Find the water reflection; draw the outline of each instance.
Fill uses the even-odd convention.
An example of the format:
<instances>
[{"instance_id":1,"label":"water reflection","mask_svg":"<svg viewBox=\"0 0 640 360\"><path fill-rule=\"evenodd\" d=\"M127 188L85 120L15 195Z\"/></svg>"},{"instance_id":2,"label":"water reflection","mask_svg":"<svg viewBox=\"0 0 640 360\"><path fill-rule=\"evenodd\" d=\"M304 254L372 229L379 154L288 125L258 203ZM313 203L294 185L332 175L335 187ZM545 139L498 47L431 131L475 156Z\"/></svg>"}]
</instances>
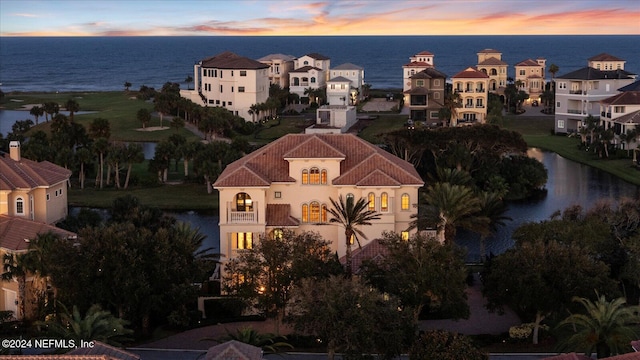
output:
<instances>
[{"instance_id":1,"label":"water reflection","mask_svg":"<svg viewBox=\"0 0 640 360\"><path fill-rule=\"evenodd\" d=\"M572 161L553 153L534 148L529 150L528 155L542 162L548 171L547 195L537 199L509 203L507 216L513 218L493 236L486 240L487 251L498 255L514 245L510 235L519 226L527 222L536 222L548 219L555 212L566 208L572 205L579 205L586 209L590 208L600 200L609 199L615 202L621 198L639 196L639 187L628 183L602 171ZM455 242L468 248L468 259L474 261L478 259L480 254L478 237L467 233L462 232Z\"/></svg>"}]
</instances>

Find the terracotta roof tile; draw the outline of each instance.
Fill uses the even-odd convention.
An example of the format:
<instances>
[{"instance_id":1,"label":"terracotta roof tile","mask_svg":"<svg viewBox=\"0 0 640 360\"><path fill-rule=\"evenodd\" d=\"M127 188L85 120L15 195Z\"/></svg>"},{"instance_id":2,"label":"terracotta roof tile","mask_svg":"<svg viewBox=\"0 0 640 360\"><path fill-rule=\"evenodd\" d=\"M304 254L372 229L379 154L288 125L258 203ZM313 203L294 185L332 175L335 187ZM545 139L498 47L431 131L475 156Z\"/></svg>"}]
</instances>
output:
<instances>
[{"instance_id":1,"label":"terracotta roof tile","mask_svg":"<svg viewBox=\"0 0 640 360\"><path fill-rule=\"evenodd\" d=\"M213 360L234 358L238 358L238 355L247 360L258 360L262 359L262 348L257 347L234 340L232 340L209 348L205 356L205 360Z\"/></svg>"},{"instance_id":2,"label":"terracotta roof tile","mask_svg":"<svg viewBox=\"0 0 640 360\"><path fill-rule=\"evenodd\" d=\"M266 226L290 227L294 227L299 225L299 221L290 215L291 204L267 204L266 214Z\"/></svg>"},{"instance_id":3,"label":"terracotta roof tile","mask_svg":"<svg viewBox=\"0 0 640 360\"><path fill-rule=\"evenodd\" d=\"M464 70L460 72L453 76L451 77L454 78L489 78L489 76L485 73L476 69L473 67L469 67Z\"/></svg>"},{"instance_id":4,"label":"terracotta roof tile","mask_svg":"<svg viewBox=\"0 0 640 360\"><path fill-rule=\"evenodd\" d=\"M635 352L640 352L640 340L636 340L631 342L631 345Z\"/></svg>"},{"instance_id":5,"label":"terracotta roof tile","mask_svg":"<svg viewBox=\"0 0 640 360\"><path fill-rule=\"evenodd\" d=\"M531 59L526 59L528 60L524 60L514 65L517 66L541 66L536 61Z\"/></svg>"},{"instance_id":6,"label":"terracotta roof tile","mask_svg":"<svg viewBox=\"0 0 640 360\"><path fill-rule=\"evenodd\" d=\"M380 243L379 239L374 239L360 248L356 247L352 253L352 268L357 275L364 261L368 260L372 260L376 261L384 259L388 254L387 248ZM342 256L339 260L341 264L346 264L346 256Z\"/></svg>"},{"instance_id":7,"label":"terracotta roof tile","mask_svg":"<svg viewBox=\"0 0 640 360\"><path fill-rule=\"evenodd\" d=\"M508 65L507 63L494 57L491 57L479 63L478 65Z\"/></svg>"},{"instance_id":8,"label":"terracotta roof tile","mask_svg":"<svg viewBox=\"0 0 640 360\"><path fill-rule=\"evenodd\" d=\"M375 171L366 176L356 183L357 186L400 186L401 184L400 182L385 173L381 171L376 169Z\"/></svg>"},{"instance_id":9,"label":"terracotta roof tile","mask_svg":"<svg viewBox=\"0 0 640 360\"><path fill-rule=\"evenodd\" d=\"M602 360L640 360L640 352L634 352L630 353L605 358Z\"/></svg>"},{"instance_id":10,"label":"terracotta roof tile","mask_svg":"<svg viewBox=\"0 0 640 360\"><path fill-rule=\"evenodd\" d=\"M296 182L289 175L289 162L284 158L341 158L340 169L341 175L333 181L339 180L340 184L347 185L354 185L372 172L378 169L402 184L422 186L423 182L413 165L363 140L352 134L288 134L230 164L222 173L214 184L216 188L224 187L263 186L271 182ZM262 182L255 178L258 173Z\"/></svg>"},{"instance_id":11,"label":"terracotta roof tile","mask_svg":"<svg viewBox=\"0 0 640 360\"><path fill-rule=\"evenodd\" d=\"M617 118L612 120L616 123L626 123L630 124L631 123L640 124L640 110L639 110L628 114L626 114Z\"/></svg>"},{"instance_id":12,"label":"terracotta roof tile","mask_svg":"<svg viewBox=\"0 0 640 360\"><path fill-rule=\"evenodd\" d=\"M414 61L404 65L402 66L406 67L431 67L434 65L424 62Z\"/></svg>"},{"instance_id":13,"label":"terracotta roof tile","mask_svg":"<svg viewBox=\"0 0 640 360\"><path fill-rule=\"evenodd\" d=\"M601 100L601 103L605 104L616 105L640 105L640 91L627 91L612 96L605 99Z\"/></svg>"},{"instance_id":14,"label":"terracotta roof tile","mask_svg":"<svg viewBox=\"0 0 640 360\"><path fill-rule=\"evenodd\" d=\"M232 69L259 69L268 68L269 66L258 61L238 55L232 52L227 51L201 61L201 66L207 68Z\"/></svg>"},{"instance_id":15,"label":"terracotta roof tile","mask_svg":"<svg viewBox=\"0 0 640 360\"><path fill-rule=\"evenodd\" d=\"M140 360L140 356L101 342L95 341L93 347L80 347L73 350L67 353L67 355L107 355L110 359L127 360Z\"/></svg>"},{"instance_id":16,"label":"terracotta roof tile","mask_svg":"<svg viewBox=\"0 0 640 360\"><path fill-rule=\"evenodd\" d=\"M497 50L488 48L486 49L484 49L478 52L478 54L483 53L496 53L501 54L501 52Z\"/></svg>"},{"instance_id":17,"label":"terracotta roof tile","mask_svg":"<svg viewBox=\"0 0 640 360\"><path fill-rule=\"evenodd\" d=\"M622 59L606 53L602 53L589 58L588 57L588 61L626 61Z\"/></svg>"},{"instance_id":18,"label":"terracotta roof tile","mask_svg":"<svg viewBox=\"0 0 640 360\"><path fill-rule=\"evenodd\" d=\"M417 54L416 55L416 56L423 55L434 55L434 54L428 51L422 51Z\"/></svg>"},{"instance_id":19,"label":"terracotta roof tile","mask_svg":"<svg viewBox=\"0 0 640 360\"><path fill-rule=\"evenodd\" d=\"M76 234L56 227L52 225L33 221L21 218L4 215L0 215L0 247L12 251L22 251L27 250L29 243L24 240L36 238L38 234L44 234L50 231L63 237L75 237Z\"/></svg>"},{"instance_id":20,"label":"terracotta roof tile","mask_svg":"<svg viewBox=\"0 0 640 360\"><path fill-rule=\"evenodd\" d=\"M0 190L30 189L38 187L48 187L68 180L71 175L71 171L47 161L38 162L22 158L19 162L10 158L9 154L4 153L0 153Z\"/></svg>"},{"instance_id":21,"label":"terracotta roof tile","mask_svg":"<svg viewBox=\"0 0 640 360\"><path fill-rule=\"evenodd\" d=\"M305 54L305 56L308 56L314 59L319 60L330 60L330 58L324 55L317 53L308 53L310 54Z\"/></svg>"},{"instance_id":22,"label":"terracotta roof tile","mask_svg":"<svg viewBox=\"0 0 640 360\"><path fill-rule=\"evenodd\" d=\"M311 70L322 71L322 69L312 66L305 66L292 70L290 70L289 73L306 73L310 71Z\"/></svg>"}]
</instances>

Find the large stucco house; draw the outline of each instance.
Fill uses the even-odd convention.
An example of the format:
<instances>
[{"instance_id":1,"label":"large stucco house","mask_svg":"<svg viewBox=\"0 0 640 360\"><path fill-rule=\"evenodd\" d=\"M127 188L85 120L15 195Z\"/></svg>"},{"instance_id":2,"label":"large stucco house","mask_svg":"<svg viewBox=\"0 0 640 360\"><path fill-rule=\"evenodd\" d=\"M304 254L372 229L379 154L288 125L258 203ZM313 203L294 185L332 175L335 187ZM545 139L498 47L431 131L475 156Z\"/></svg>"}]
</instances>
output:
<instances>
[{"instance_id":1,"label":"large stucco house","mask_svg":"<svg viewBox=\"0 0 640 360\"><path fill-rule=\"evenodd\" d=\"M589 115L599 119L601 114L600 101L618 93L619 89L634 82L637 75L624 70L624 65L626 61L607 54L600 54L588 59L588 66L556 77L555 81L556 87L555 133L569 133L577 131L585 124L585 120Z\"/></svg>"},{"instance_id":2,"label":"large stucco house","mask_svg":"<svg viewBox=\"0 0 640 360\"><path fill-rule=\"evenodd\" d=\"M464 70L452 76L453 91L459 94L463 106L457 110L457 115L456 119L452 120L451 126L462 125L482 124L486 122L488 99L488 92L489 76L485 73L473 67L469 67Z\"/></svg>"},{"instance_id":3,"label":"large stucco house","mask_svg":"<svg viewBox=\"0 0 640 360\"><path fill-rule=\"evenodd\" d=\"M435 124L440 121L439 112L444 103L446 78L445 74L437 70L434 66L434 55L426 50L410 57L410 62L403 66L403 88L404 106L408 108L409 118L414 121L420 121L430 124Z\"/></svg>"},{"instance_id":4,"label":"large stucco house","mask_svg":"<svg viewBox=\"0 0 640 360\"><path fill-rule=\"evenodd\" d=\"M227 51L200 61L194 65L194 90L181 90L180 95L198 104L209 107L222 107L234 114L243 118L247 121L253 121L253 117L250 112L250 107L255 104L266 102L269 95L270 82L269 77L270 65Z\"/></svg>"},{"instance_id":5,"label":"large stucco house","mask_svg":"<svg viewBox=\"0 0 640 360\"><path fill-rule=\"evenodd\" d=\"M546 59L542 58L537 58L536 60L530 59L524 60L515 64L515 83L520 85L518 89L526 92L529 96L526 103L530 103L535 100L539 103L541 102L541 95L544 91L546 80L545 81L546 63Z\"/></svg>"},{"instance_id":6,"label":"large stucco house","mask_svg":"<svg viewBox=\"0 0 640 360\"><path fill-rule=\"evenodd\" d=\"M327 85L327 102L331 105L356 105L359 101L363 99L363 85L365 84L364 75L364 68L351 63L345 63L329 69L330 76Z\"/></svg>"},{"instance_id":7,"label":"large stucco house","mask_svg":"<svg viewBox=\"0 0 640 360\"><path fill-rule=\"evenodd\" d=\"M502 54L500 51L493 49L483 49L477 53L478 59L477 69L485 73L489 76L489 84L488 91L496 93L502 94L507 84L508 72L507 73L508 64L502 60Z\"/></svg>"},{"instance_id":8,"label":"large stucco house","mask_svg":"<svg viewBox=\"0 0 640 360\"><path fill-rule=\"evenodd\" d=\"M268 76L271 84L277 84L283 89L289 87L289 71L293 70L295 56L281 54L277 54L270 54L258 59L258 61L269 66Z\"/></svg>"},{"instance_id":9,"label":"large stucco house","mask_svg":"<svg viewBox=\"0 0 640 360\"><path fill-rule=\"evenodd\" d=\"M67 185L71 175L71 171L46 161L40 162L32 161L21 157L20 143L16 141L11 141L9 155L0 151L0 257L4 258L5 254L19 254L27 251L30 240L35 238L39 234L51 232L66 238L75 237L73 233L57 228L52 224L64 218L67 214ZM26 315L21 312L18 305L22 300L18 279L1 282L0 311L13 311L15 318L20 319L31 314L34 308L38 292L46 288L46 280L34 276L28 275L26 279L25 297Z\"/></svg>"},{"instance_id":10,"label":"large stucco house","mask_svg":"<svg viewBox=\"0 0 640 360\"><path fill-rule=\"evenodd\" d=\"M289 84L290 92L296 94L300 97L306 97L305 92L306 89L317 89L324 88L329 78L330 58L318 53L310 53L294 59L294 69L289 71Z\"/></svg>"},{"instance_id":11,"label":"large stucco house","mask_svg":"<svg viewBox=\"0 0 640 360\"><path fill-rule=\"evenodd\" d=\"M616 146L622 149L636 149L638 145L637 138L633 139L627 139L625 135L632 130L638 131L640 122L640 80L619 89L620 93L607 98L600 101L600 107L601 109L600 118L602 126L606 129L613 129L615 136L614 142Z\"/></svg>"},{"instance_id":12,"label":"large stucco house","mask_svg":"<svg viewBox=\"0 0 640 360\"><path fill-rule=\"evenodd\" d=\"M213 185L219 192L220 224L220 250L226 260L235 257L238 250L251 248L261 235L276 236L284 229L290 229L296 232L315 231L332 242L332 250L343 256L346 252L344 228L330 221L331 199L353 196L356 201L362 197L369 200L369 208L381 213L381 219L361 228L370 240L380 237L382 231L395 231L409 237L409 225L416 210L414 206L418 201L418 189L425 184L411 164L351 134L289 134L251 153L227 166Z\"/></svg>"}]
</instances>

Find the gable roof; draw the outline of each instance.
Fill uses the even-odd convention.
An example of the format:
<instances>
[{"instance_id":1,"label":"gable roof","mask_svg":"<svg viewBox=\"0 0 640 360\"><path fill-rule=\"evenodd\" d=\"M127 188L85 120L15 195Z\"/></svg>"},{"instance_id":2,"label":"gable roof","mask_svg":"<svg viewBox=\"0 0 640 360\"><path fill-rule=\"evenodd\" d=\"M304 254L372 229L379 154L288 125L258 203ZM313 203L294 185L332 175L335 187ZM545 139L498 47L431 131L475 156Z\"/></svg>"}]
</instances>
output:
<instances>
[{"instance_id":1,"label":"gable roof","mask_svg":"<svg viewBox=\"0 0 640 360\"><path fill-rule=\"evenodd\" d=\"M595 80L618 79L632 79L634 74L627 71L619 69L615 70L609 70L605 71L590 67L585 67L580 69L579 69L561 76L557 76L556 79L566 79L589 80Z\"/></svg>"},{"instance_id":2,"label":"gable roof","mask_svg":"<svg viewBox=\"0 0 640 360\"><path fill-rule=\"evenodd\" d=\"M289 159L310 159L331 158L340 160L340 175L333 180L333 185L355 185L378 169L388 177L386 184L393 186L398 184L423 186L424 182L411 164L363 140L352 134L288 134L249 154L227 166L214 184L215 188L251 186L264 186L274 182L294 182L298 181L289 176ZM257 183L256 176L263 181ZM375 181L380 181L381 177L377 177ZM243 176L249 173L253 176Z\"/></svg>"},{"instance_id":3,"label":"gable roof","mask_svg":"<svg viewBox=\"0 0 640 360\"><path fill-rule=\"evenodd\" d=\"M618 123L631 123L640 124L640 110L639 110L632 112L613 119L613 122Z\"/></svg>"},{"instance_id":4,"label":"gable roof","mask_svg":"<svg viewBox=\"0 0 640 360\"><path fill-rule=\"evenodd\" d=\"M479 65L508 65L507 63L494 57L489 57L491 58L486 59L478 64Z\"/></svg>"},{"instance_id":5,"label":"gable roof","mask_svg":"<svg viewBox=\"0 0 640 360\"><path fill-rule=\"evenodd\" d=\"M268 65L252 59L238 55L229 51L227 51L205 59L200 62L200 65L205 68L232 69L245 69L252 70L268 68L270 67Z\"/></svg>"},{"instance_id":6,"label":"gable roof","mask_svg":"<svg viewBox=\"0 0 640 360\"><path fill-rule=\"evenodd\" d=\"M343 76L338 76L333 78L329 80L327 81L329 82L343 82L350 83L351 81L351 80Z\"/></svg>"},{"instance_id":7,"label":"gable roof","mask_svg":"<svg viewBox=\"0 0 640 360\"><path fill-rule=\"evenodd\" d=\"M324 55L317 53L309 53L304 55L305 56L307 56L317 60L330 60L330 58Z\"/></svg>"},{"instance_id":8,"label":"gable roof","mask_svg":"<svg viewBox=\"0 0 640 360\"><path fill-rule=\"evenodd\" d=\"M594 56L590 58L588 58L588 61L626 61L624 60L609 54L605 53L601 53L599 54Z\"/></svg>"},{"instance_id":9,"label":"gable roof","mask_svg":"<svg viewBox=\"0 0 640 360\"><path fill-rule=\"evenodd\" d=\"M32 189L39 187L48 187L68 180L71 175L71 171L47 161L38 162L22 158L18 161L11 159L9 155L0 151L0 190Z\"/></svg>"},{"instance_id":10,"label":"gable roof","mask_svg":"<svg viewBox=\"0 0 640 360\"><path fill-rule=\"evenodd\" d=\"M257 60L260 61L268 61L277 60L292 61L296 58L295 57L291 55L287 55L279 53L275 54L270 54L262 57Z\"/></svg>"},{"instance_id":11,"label":"gable roof","mask_svg":"<svg viewBox=\"0 0 640 360\"><path fill-rule=\"evenodd\" d=\"M305 73L310 71L311 70L322 71L322 69L312 66L307 66L309 65L292 70L290 70L289 73Z\"/></svg>"},{"instance_id":12,"label":"gable roof","mask_svg":"<svg viewBox=\"0 0 640 360\"><path fill-rule=\"evenodd\" d=\"M425 62L415 61L413 61L409 63L402 66L405 67L433 67L433 65L429 63Z\"/></svg>"},{"instance_id":13,"label":"gable roof","mask_svg":"<svg viewBox=\"0 0 640 360\"><path fill-rule=\"evenodd\" d=\"M48 232L52 232L64 238L75 238L76 234L48 224L33 221L18 217L4 215L0 215L0 248L12 251L27 251L29 243L25 240L30 240L36 238L38 234L44 234Z\"/></svg>"},{"instance_id":14,"label":"gable roof","mask_svg":"<svg viewBox=\"0 0 640 360\"><path fill-rule=\"evenodd\" d=\"M628 92L623 92L612 96L602 100L600 102L604 104L617 105L640 105L640 91L626 91Z\"/></svg>"},{"instance_id":15,"label":"gable roof","mask_svg":"<svg viewBox=\"0 0 640 360\"><path fill-rule=\"evenodd\" d=\"M299 220L291 216L291 204L267 204L266 213L266 226L287 227L295 227L299 225Z\"/></svg>"},{"instance_id":16,"label":"gable roof","mask_svg":"<svg viewBox=\"0 0 640 360\"><path fill-rule=\"evenodd\" d=\"M483 53L496 53L501 54L501 52L497 50L488 48L486 49L484 49L478 52L478 54Z\"/></svg>"},{"instance_id":17,"label":"gable roof","mask_svg":"<svg viewBox=\"0 0 640 360\"><path fill-rule=\"evenodd\" d=\"M528 60L524 60L514 65L517 66L541 66L537 61L530 59L526 59Z\"/></svg>"},{"instance_id":18,"label":"gable roof","mask_svg":"<svg viewBox=\"0 0 640 360\"><path fill-rule=\"evenodd\" d=\"M388 256L389 252L386 246L382 245L379 239L373 239L373 240L361 247L358 247L353 250L351 260L353 269L356 274L359 273L361 267L364 261L369 260L376 261L381 261ZM346 264L346 256L344 256L339 259L340 264Z\"/></svg>"},{"instance_id":19,"label":"gable roof","mask_svg":"<svg viewBox=\"0 0 640 360\"><path fill-rule=\"evenodd\" d=\"M363 70L363 68L357 65L350 63L344 63L333 68L330 70Z\"/></svg>"},{"instance_id":20,"label":"gable roof","mask_svg":"<svg viewBox=\"0 0 640 360\"><path fill-rule=\"evenodd\" d=\"M428 51L422 51L418 53L414 56L421 56L419 55L429 56L434 55L434 54Z\"/></svg>"},{"instance_id":21,"label":"gable roof","mask_svg":"<svg viewBox=\"0 0 640 360\"><path fill-rule=\"evenodd\" d=\"M460 72L453 76L451 77L454 78L489 78L489 77L485 72L477 70L477 69L473 67L469 67L464 70Z\"/></svg>"},{"instance_id":22,"label":"gable roof","mask_svg":"<svg viewBox=\"0 0 640 360\"><path fill-rule=\"evenodd\" d=\"M235 340L232 340L209 348L205 356L205 360L213 360L233 358L237 359L238 354L243 360L258 360L262 359L262 349L258 347L243 343Z\"/></svg>"}]
</instances>

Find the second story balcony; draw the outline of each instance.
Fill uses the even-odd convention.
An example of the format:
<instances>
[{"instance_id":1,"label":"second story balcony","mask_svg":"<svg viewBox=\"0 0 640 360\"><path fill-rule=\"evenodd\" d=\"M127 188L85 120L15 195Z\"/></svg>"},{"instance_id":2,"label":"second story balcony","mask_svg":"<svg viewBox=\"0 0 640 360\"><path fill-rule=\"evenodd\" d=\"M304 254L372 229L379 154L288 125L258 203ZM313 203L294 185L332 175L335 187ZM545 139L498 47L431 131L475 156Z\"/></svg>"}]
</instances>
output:
<instances>
[{"instance_id":1,"label":"second story balcony","mask_svg":"<svg viewBox=\"0 0 640 360\"><path fill-rule=\"evenodd\" d=\"M584 91L580 89L573 89L575 90L571 90L570 89L569 94L578 95L585 95L587 94L586 91Z\"/></svg>"},{"instance_id":2,"label":"second story balcony","mask_svg":"<svg viewBox=\"0 0 640 360\"><path fill-rule=\"evenodd\" d=\"M258 203L254 201L251 207L246 208L242 211L238 211L232 202L227 202L227 222L230 223L242 224L243 223L258 223L258 212L257 207Z\"/></svg>"}]
</instances>

